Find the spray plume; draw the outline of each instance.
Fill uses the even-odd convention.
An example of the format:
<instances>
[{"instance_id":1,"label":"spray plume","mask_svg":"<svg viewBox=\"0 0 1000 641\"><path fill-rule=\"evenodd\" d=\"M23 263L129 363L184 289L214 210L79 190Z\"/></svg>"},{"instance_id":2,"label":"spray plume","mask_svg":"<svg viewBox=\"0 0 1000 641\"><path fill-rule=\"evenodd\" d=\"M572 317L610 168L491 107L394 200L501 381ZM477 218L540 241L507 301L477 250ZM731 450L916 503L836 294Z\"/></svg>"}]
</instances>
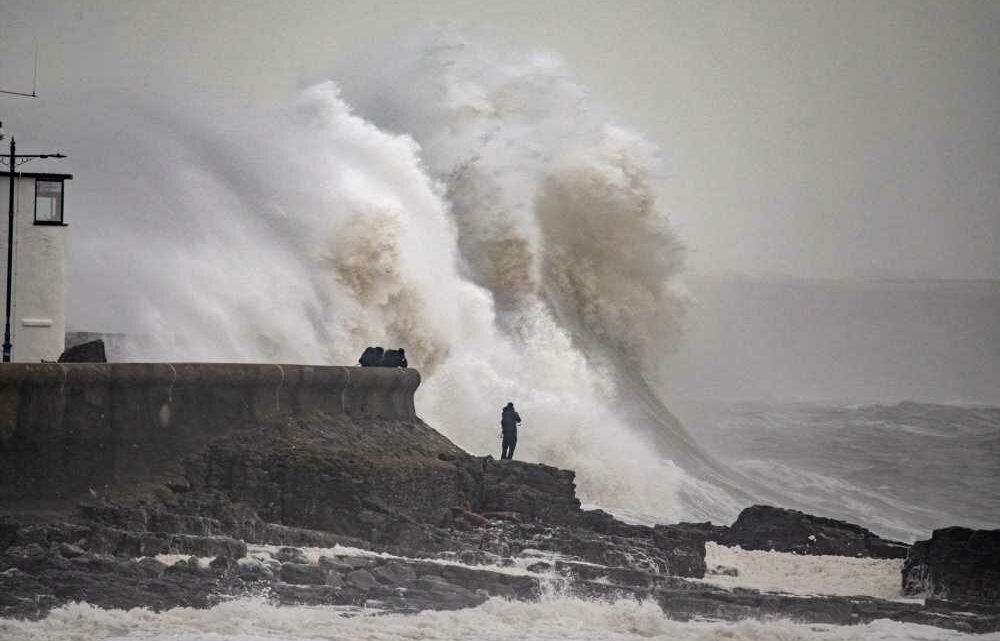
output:
<instances>
[{"instance_id":1,"label":"spray plume","mask_svg":"<svg viewBox=\"0 0 1000 641\"><path fill-rule=\"evenodd\" d=\"M655 200L658 150L639 135L616 125L590 106L584 89L572 81L560 59L548 53L504 61L451 38L410 54L351 107L331 81L314 85L268 123L267 154L245 133L262 129L259 123L234 123L224 132L167 124L147 131L149 147L178 161L120 199L144 213L118 225L130 242L87 239L90 248L112 257L89 270L93 279L114 264L129 264L128 278L117 281L107 299L129 303L128 331L161 338L136 349L131 358L324 363L352 363L365 345L404 346L425 380L416 402L425 420L474 453L496 455L499 408L513 398L526 422L518 457L577 470L580 495L588 501L657 518L732 518L738 507L727 493L687 474L631 425L621 407L623 382L652 374L677 337L685 303L671 283L682 267L683 249ZM283 171L277 180L265 158L283 158ZM672 441L690 449L696 447L684 433Z\"/></svg>"}]
</instances>

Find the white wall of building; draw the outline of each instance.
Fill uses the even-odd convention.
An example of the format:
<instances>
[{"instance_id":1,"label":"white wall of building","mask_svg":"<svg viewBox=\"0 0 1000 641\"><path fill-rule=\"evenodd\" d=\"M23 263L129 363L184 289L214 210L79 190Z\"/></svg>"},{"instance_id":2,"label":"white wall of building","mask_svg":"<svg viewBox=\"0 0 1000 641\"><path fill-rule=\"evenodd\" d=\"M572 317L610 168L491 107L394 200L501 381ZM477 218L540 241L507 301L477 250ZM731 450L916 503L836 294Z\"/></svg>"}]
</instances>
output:
<instances>
[{"instance_id":1,"label":"white wall of building","mask_svg":"<svg viewBox=\"0 0 1000 641\"><path fill-rule=\"evenodd\" d=\"M12 360L22 362L38 362L42 360L56 360L64 349L66 322L66 308L68 269L68 227L64 225L35 225L35 177L30 174L21 174L15 181L15 218L12 316L11 329L13 348ZM0 174L0 267L0 324L5 322L6 275L9 177ZM0 325L0 343L4 326ZM68 179L64 184L64 191L69 183Z\"/></svg>"}]
</instances>

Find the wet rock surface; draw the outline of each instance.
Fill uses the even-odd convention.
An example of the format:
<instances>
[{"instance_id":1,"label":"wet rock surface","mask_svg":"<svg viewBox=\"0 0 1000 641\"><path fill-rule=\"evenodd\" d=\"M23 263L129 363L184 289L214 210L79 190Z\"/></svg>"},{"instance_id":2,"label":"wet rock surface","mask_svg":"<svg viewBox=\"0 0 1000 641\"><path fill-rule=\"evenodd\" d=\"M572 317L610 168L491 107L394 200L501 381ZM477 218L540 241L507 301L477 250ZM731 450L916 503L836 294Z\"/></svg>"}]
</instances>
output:
<instances>
[{"instance_id":1,"label":"wet rock surface","mask_svg":"<svg viewBox=\"0 0 1000 641\"><path fill-rule=\"evenodd\" d=\"M697 617L707 617L728 620L738 620L748 618L784 618L799 622L850 625L862 624L882 619L940 627L971 633L982 633L1000 630L1000 615L941 611L920 604L904 603L869 597L821 596L802 596L768 593L747 589L735 589L727 591L710 588L664 587L655 594L657 601L666 614L682 621Z\"/></svg>"},{"instance_id":2,"label":"wet rock surface","mask_svg":"<svg viewBox=\"0 0 1000 641\"><path fill-rule=\"evenodd\" d=\"M799 511L763 505L754 505L742 511L733 525L728 527L706 523L682 523L677 527L691 532L701 534L705 539L729 546L738 546L748 550L767 550L814 555L858 556L876 558L906 558L910 547L906 544L881 538L863 527L835 519L807 514Z\"/></svg>"},{"instance_id":3,"label":"wet rock surface","mask_svg":"<svg viewBox=\"0 0 1000 641\"><path fill-rule=\"evenodd\" d=\"M998 616L990 610L966 613L938 602L934 606L858 597L801 597L713 587L697 580L705 576L705 540L817 554L897 554L895 547L857 526L774 508L749 508L732 527L697 524L643 526L624 523L599 510L581 510L572 472L541 465L472 457L420 422L324 417L226 433L165 466L168 472L147 483L105 487L57 504L0 504L0 616L37 618L63 603L82 600L104 608L207 607L234 596L264 595L280 604L320 604L373 607L399 612L473 607L492 597L535 600L547 591L593 598L653 598L670 616L730 619L777 616L803 621L845 624L888 618L979 632L998 629Z\"/></svg>"},{"instance_id":4,"label":"wet rock surface","mask_svg":"<svg viewBox=\"0 0 1000 641\"><path fill-rule=\"evenodd\" d=\"M959 527L935 530L929 540L915 542L903 567L903 593L914 595L922 594L933 600L963 604L972 609L991 608L1000 612L1000 530L975 530Z\"/></svg>"},{"instance_id":5,"label":"wet rock surface","mask_svg":"<svg viewBox=\"0 0 1000 641\"><path fill-rule=\"evenodd\" d=\"M420 422L336 416L282 422L225 433L163 468L169 470L154 482L106 487L39 510L38 501L0 506L0 616L37 617L63 603L82 599L105 608L208 606L226 597L265 592L281 603L377 604L393 610L468 607L493 596L518 599L538 598L545 580L582 584L599 579L624 586L630 579L648 588L657 575L702 576L704 547L701 537L664 535L665 530L622 524L605 513L581 511L572 472L541 465L472 457ZM538 573L523 569L540 558L559 559ZM607 568L597 576L591 563Z\"/></svg>"}]
</instances>

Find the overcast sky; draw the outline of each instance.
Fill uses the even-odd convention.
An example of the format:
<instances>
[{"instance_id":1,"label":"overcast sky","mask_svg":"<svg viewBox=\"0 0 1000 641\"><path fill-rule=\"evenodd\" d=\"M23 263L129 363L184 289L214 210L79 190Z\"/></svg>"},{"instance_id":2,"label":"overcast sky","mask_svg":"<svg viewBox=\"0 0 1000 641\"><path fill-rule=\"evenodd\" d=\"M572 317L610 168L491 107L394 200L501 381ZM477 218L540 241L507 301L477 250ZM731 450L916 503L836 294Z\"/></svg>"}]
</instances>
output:
<instances>
[{"instance_id":1,"label":"overcast sky","mask_svg":"<svg viewBox=\"0 0 1000 641\"><path fill-rule=\"evenodd\" d=\"M459 32L501 51L553 50L562 55L575 77L622 123L640 130L661 146L667 166L662 201L690 250L690 268L699 273L781 274L804 277L857 278L889 277L1000 278L1000 3L988 1L693 1L605 2L520 0L411 2L257 1L0 0L0 89L31 90L33 39L39 42L38 100L0 96L0 119L25 149L61 150L72 156L61 168L79 173L100 148L73 148L75 128L87 127L88 111L103 101L141 94L219 119L233 109L268 110L307 83L328 78L357 82L373 52L393 47L402 37L440 21L452 21Z\"/></svg>"}]
</instances>

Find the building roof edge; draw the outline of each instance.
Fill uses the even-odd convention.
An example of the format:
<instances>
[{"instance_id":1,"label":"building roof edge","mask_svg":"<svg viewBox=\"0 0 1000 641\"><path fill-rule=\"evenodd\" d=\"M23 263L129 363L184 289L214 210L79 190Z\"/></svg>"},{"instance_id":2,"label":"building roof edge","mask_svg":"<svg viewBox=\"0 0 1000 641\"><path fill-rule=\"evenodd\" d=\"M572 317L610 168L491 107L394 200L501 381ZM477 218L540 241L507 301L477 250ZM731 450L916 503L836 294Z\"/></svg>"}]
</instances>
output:
<instances>
[{"instance_id":1,"label":"building roof edge","mask_svg":"<svg viewBox=\"0 0 1000 641\"><path fill-rule=\"evenodd\" d=\"M40 172L14 172L15 177L20 178L50 179L67 180L74 179L72 174ZM9 177L9 172L5 172ZM4 177L1 173L0 178Z\"/></svg>"}]
</instances>

